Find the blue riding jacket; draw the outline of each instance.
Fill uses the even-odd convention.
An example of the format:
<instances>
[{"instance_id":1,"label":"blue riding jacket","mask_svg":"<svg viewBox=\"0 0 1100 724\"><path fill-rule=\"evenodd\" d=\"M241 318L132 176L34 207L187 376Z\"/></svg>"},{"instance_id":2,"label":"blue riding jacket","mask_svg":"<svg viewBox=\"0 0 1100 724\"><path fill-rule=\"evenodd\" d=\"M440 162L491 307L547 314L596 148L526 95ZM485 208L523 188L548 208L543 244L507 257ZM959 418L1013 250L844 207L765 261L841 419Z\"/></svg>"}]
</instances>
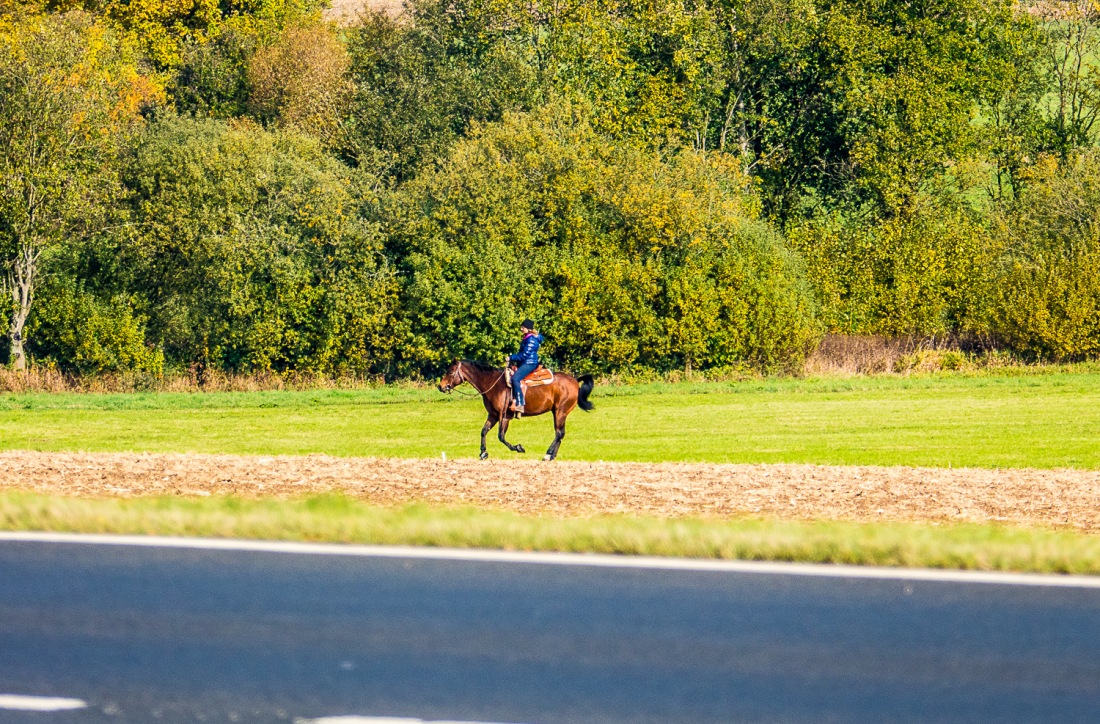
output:
<instances>
[{"instance_id":1,"label":"blue riding jacket","mask_svg":"<svg viewBox=\"0 0 1100 724\"><path fill-rule=\"evenodd\" d=\"M544 339L542 335L531 332L526 334L523 338L519 352L510 356L510 361L521 364L539 364L538 349Z\"/></svg>"}]
</instances>

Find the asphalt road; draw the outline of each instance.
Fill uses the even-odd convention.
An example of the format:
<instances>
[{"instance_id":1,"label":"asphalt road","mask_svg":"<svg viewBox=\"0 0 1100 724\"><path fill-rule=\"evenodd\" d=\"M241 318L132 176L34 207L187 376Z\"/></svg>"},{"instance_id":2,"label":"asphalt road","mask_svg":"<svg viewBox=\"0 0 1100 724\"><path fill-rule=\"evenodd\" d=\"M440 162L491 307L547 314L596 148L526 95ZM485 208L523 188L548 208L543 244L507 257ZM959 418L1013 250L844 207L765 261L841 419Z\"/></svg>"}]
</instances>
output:
<instances>
[{"instance_id":1,"label":"asphalt road","mask_svg":"<svg viewBox=\"0 0 1100 724\"><path fill-rule=\"evenodd\" d=\"M0 706L0 722L314 721L350 715L475 722L569 722L1100 721L1100 589L918 580L885 580L729 571L658 570L545 564L0 541L0 694L81 699L88 707L72 711L22 712Z\"/></svg>"}]
</instances>

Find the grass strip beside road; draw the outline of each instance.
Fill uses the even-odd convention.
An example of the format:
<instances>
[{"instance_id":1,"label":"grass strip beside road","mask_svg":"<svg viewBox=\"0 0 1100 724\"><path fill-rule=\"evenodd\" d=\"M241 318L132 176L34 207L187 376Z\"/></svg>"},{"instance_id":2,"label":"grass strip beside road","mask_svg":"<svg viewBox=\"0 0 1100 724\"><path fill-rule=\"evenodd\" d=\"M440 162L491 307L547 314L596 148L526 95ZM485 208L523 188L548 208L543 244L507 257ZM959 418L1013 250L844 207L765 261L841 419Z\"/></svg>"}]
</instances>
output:
<instances>
[{"instance_id":1,"label":"grass strip beside road","mask_svg":"<svg viewBox=\"0 0 1100 724\"><path fill-rule=\"evenodd\" d=\"M194 499L180 498L87 499L46 496L19 491L0 492L0 530L179 536L540 551L581 552L739 560L775 561L1047 573L1100 574L1100 536L1074 532L981 525L926 525L899 523L800 522L747 519L724 520L651 518L611 516L576 518L527 517L507 512L465 508L445 508L416 504L393 508L373 506L338 495L295 500L258 500L216 497Z\"/></svg>"}]
</instances>

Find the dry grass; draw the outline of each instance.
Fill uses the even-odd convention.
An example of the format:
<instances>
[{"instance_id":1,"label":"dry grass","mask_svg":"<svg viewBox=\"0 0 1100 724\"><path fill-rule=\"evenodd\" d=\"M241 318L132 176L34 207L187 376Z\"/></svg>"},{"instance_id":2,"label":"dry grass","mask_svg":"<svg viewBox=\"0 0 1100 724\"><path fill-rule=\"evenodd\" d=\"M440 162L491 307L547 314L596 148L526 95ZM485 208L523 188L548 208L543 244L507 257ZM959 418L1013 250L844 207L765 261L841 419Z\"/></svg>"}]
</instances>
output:
<instances>
[{"instance_id":1,"label":"dry grass","mask_svg":"<svg viewBox=\"0 0 1100 724\"><path fill-rule=\"evenodd\" d=\"M350 389L372 388L384 384L382 380L358 377L335 377L305 373L278 373L274 372L243 374L235 374L195 367L185 371L162 375L131 373L80 375L63 372L48 366L34 366L23 373L6 367L0 367L0 393L115 393L148 392L184 393L203 392L251 392L297 390Z\"/></svg>"},{"instance_id":2,"label":"dry grass","mask_svg":"<svg viewBox=\"0 0 1100 724\"><path fill-rule=\"evenodd\" d=\"M891 338L881 336L837 335L831 334L826 336L805 362L804 375L824 377L881 374L885 373L904 374L946 371L970 371L994 368L1025 366L1021 360L1008 353L991 347L982 340L951 335L925 337L907 336Z\"/></svg>"},{"instance_id":3,"label":"dry grass","mask_svg":"<svg viewBox=\"0 0 1100 724\"><path fill-rule=\"evenodd\" d=\"M870 374L889 372L894 370L902 358L922 349L935 349L943 344L934 339L927 340L915 337L889 338L878 336L851 336L830 334L825 337L805 362L805 374L816 376Z\"/></svg>"}]
</instances>

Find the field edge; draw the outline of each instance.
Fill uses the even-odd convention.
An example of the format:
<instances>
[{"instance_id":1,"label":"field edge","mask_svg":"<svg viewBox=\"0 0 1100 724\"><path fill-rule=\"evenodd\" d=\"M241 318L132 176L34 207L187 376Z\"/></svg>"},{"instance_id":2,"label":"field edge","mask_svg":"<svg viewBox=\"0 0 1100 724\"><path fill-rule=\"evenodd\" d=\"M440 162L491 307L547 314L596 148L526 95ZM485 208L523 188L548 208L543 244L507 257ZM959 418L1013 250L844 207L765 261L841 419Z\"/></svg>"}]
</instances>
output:
<instances>
[{"instance_id":1,"label":"field edge","mask_svg":"<svg viewBox=\"0 0 1100 724\"><path fill-rule=\"evenodd\" d=\"M565 517L525 515L507 511L416 503L389 507L373 505L340 495L326 495L287 500L251 499L216 496L197 498L164 497L112 498L60 497L22 491L0 491L0 530L219 538L575 553L588 553L708 559L813 563L1009 572L1100 575L1100 535L1071 531L983 524L871 523L740 518L663 518L616 515Z\"/></svg>"}]
</instances>

